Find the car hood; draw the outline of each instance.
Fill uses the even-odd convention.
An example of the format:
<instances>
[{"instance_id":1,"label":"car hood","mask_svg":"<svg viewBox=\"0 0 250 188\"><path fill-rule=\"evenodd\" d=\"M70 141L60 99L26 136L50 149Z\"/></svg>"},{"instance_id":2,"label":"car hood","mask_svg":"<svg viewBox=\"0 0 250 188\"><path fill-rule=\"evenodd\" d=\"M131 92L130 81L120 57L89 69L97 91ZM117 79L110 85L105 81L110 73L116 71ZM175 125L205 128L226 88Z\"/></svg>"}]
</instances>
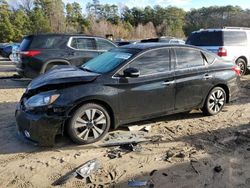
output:
<instances>
[{"instance_id":1,"label":"car hood","mask_svg":"<svg viewBox=\"0 0 250 188\"><path fill-rule=\"evenodd\" d=\"M58 86L60 89L60 86L70 84L71 86L75 84L91 82L95 80L100 74L85 71L73 66L67 65L65 66L60 66L49 71L42 75L41 75L33 80L28 86L27 90L32 90L43 87L52 86Z\"/></svg>"}]
</instances>

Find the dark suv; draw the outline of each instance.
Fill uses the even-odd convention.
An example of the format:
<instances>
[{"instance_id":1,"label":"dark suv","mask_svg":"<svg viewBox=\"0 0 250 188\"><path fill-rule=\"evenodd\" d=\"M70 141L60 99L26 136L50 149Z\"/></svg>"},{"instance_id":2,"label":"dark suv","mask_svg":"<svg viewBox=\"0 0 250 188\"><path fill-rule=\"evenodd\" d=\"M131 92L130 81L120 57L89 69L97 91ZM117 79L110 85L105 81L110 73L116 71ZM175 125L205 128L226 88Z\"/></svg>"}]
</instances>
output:
<instances>
[{"instance_id":1,"label":"dark suv","mask_svg":"<svg viewBox=\"0 0 250 188\"><path fill-rule=\"evenodd\" d=\"M39 75L44 73L53 67L60 65L72 65L79 66L83 64L89 60L112 48L116 47L116 45L110 41L104 38L91 36L81 35L59 34L41 34L37 35L30 35L23 38L18 55L18 60L16 64L16 69L19 74L24 77L33 78Z\"/></svg>"}]
</instances>

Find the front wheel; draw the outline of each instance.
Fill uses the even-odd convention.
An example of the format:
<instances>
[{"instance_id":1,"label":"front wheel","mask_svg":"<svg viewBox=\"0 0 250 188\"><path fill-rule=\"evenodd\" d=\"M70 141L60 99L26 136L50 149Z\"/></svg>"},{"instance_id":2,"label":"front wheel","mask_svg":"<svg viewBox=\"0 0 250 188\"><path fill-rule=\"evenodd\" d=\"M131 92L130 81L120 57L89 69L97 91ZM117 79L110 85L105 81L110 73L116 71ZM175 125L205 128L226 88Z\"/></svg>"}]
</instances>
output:
<instances>
[{"instance_id":1,"label":"front wheel","mask_svg":"<svg viewBox=\"0 0 250 188\"><path fill-rule=\"evenodd\" d=\"M206 99L204 106L202 110L205 115L215 115L219 113L222 109L224 106L226 102L226 94L224 89L220 87L215 87L215 88L211 90Z\"/></svg>"},{"instance_id":2,"label":"front wheel","mask_svg":"<svg viewBox=\"0 0 250 188\"><path fill-rule=\"evenodd\" d=\"M67 129L69 135L73 142L77 143L78 144L88 144L99 141L99 140L105 136L108 131L110 127L111 121L110 116L107 110L102 106L98 104L92 103L87 103L82 106L78 109L76 110L69 122Z\"/></svg>"}]
</instances>

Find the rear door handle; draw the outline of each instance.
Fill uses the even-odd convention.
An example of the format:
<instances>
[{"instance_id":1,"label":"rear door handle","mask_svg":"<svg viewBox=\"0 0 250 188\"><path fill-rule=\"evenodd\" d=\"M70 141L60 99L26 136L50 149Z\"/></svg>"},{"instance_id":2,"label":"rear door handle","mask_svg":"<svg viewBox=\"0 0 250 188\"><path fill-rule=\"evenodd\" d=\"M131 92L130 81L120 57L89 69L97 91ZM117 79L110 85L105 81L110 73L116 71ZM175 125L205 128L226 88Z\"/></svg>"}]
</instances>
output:
<instances>
[{"instance_id":1,"label":"rear door handle","mask_svg":"<svg viewBox=\"0 0 250 188\"><path fill-rule=\"evenodd\" d=\"M205 80L212 79L214 77L212 75L206 74L205 74L203 78Z\"/></svg>"},{"instance_id":2,"label":"rear door handle","mask_svg":"<svg viewBox=\"0 0 250 188\"><path fill-rule=\"evenodd\" d=\"M176 82L173 80L171 81L166 81L161 84L165 85L172 85Z\"/></svg>"}]
</instances>

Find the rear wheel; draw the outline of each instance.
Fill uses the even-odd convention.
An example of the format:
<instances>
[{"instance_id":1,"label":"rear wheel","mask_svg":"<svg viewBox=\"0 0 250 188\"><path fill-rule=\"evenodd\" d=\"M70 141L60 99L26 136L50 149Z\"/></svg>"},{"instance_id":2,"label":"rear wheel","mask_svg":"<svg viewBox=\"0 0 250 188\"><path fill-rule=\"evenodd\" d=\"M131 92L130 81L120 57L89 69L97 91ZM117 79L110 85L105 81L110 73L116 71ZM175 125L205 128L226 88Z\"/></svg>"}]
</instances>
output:
<instances>
[{"instance_id":1,"label":"rear wheel","mask_svg":"<svg viewBox=\"0 0 250 188\"><path fill-rule=\"evenodd\" d=\"M241 58L239 58L236 62L236 63L240 68L240 74L241 76L246 74L247 66L247 64L245 60Z\"/></svg>"},{"instance_id":2,"label":"rear wheel","mask_svg":"<svg viewBox=\"0 0 250 188\"><path fill-rule=\"evenodd\" d=\"M211 90L206 99L206 101L202 110L205 115L215 115L219 113L222 109L224 106L226 102L226 94L224 89L220 87L215 87L215 88Z\"/></svg>"},{"instance_id":3,"label":"rear wheel","mask_svg":"<svg viewBox=\"0 0 250 188\"><path fill-rule=\"evenodd\" d=\"M111 122L109 113L108 112L104 107L98 104L92 103L87 103L82 106L78 109L77 109L70 120L67 129L68 127L68 133L73 142L77 143L78 144L87 144L95 142L103 138L108 131L110 127Z\"/></svg>"}]
</instances>

